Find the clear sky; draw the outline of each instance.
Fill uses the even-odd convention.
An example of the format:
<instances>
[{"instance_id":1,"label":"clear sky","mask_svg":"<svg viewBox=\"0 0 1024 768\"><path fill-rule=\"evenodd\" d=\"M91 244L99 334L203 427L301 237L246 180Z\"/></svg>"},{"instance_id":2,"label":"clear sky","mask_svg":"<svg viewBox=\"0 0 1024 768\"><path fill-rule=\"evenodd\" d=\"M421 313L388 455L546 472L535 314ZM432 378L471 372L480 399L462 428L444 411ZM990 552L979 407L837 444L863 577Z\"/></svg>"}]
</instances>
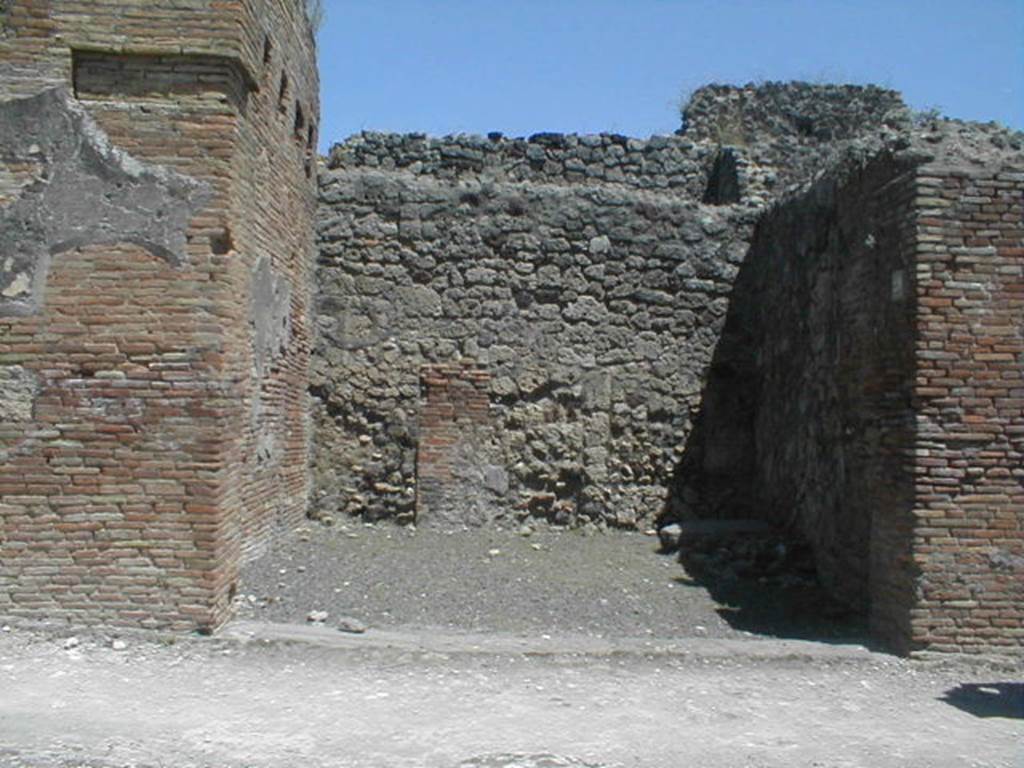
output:
<instances>
[{"instance_id":1,"label":"clear sky","mask_svg":"<svg viewBox=\"0 0 1024 768\"><path fill-rule=\"evenodd\" d=\"M589 133L611 131L639 137L675 131L679 126L679 107L687 92L707 82L740 83L792 79L876 84L900 90L914 109L936 108L950 117L999 122L1024 130L1024 0L325 0L327 19L319 35L322 87L322 150L360 130L418 131L436 135L500 131L512 137L544 131Z\"/></svg>"}]
</instances>

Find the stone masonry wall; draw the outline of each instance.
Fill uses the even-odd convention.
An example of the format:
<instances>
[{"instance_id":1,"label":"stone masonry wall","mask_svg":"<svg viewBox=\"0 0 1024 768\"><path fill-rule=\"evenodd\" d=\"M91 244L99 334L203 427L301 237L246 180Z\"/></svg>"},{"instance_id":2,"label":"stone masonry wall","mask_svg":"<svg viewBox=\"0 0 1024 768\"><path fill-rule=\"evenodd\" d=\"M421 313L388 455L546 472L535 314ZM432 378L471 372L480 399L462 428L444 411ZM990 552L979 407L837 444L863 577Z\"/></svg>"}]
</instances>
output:
<instances>
[{"instance_id":1,"label":"stone masonry wall","mask_svg":"<svg viewBox=\"0 0 1024 768\"><path fill-rule=\"evenodd\" d=\"M411 519L415 514L420 365L463 361L480 366L490 374L494 439L483 452L500 492L472 496L487 512L464 511L468 519L539 515L556 521L636 526L658 518L697 515L699 478L685 470L685 457L735 277L760 210L787 186L813 174L851 141L875 148L907 121L907 113L896 93L874 88L821 88L773 85L760 88L709 87L694 94L683 133L641 140L618 136L535 135L529 138L363 134L333 148L321 185L317 328L312 384L317 397L315 467L318 511Z\"/></svg>"},{"instance_id":2,"label":"stone masonry wall","mask_svg":"<svg viewBox=\"0 0 1024 768\"><path fill-rule=\"evenodd\" d=\"M3 391L0 430L0 612L6 616L177 628L213 628L227 616L242 551L257 546L277 522L298 521L304 508L306 424L302 406L306 381L305 303L313 190L309 147L315 132L317 98L311 37L298 3L256 0L228 5L202 0L170 3L126 2L99 5L68 0L18 0L7 7L0 51L0 128L6 153L0 173L0 369L17 386ZM259 457L275 454L289 466L272 477Z\"/></svg>"},{"instance_id":3,"label":"stone masonry wall","mask_svg":"<svg viewBox=\"0 0 1024 768\"><path fill-rule=\"evenodd\" d=\"M912 126L911 114L898 92L873 86L770 82L755 86L709 85L694 91L683 112L683 134L696 143L731 148L740 153L741 171L746 178L747 197L767 202L797 188L832 168L850 144L862 151L879 148L907 136Z\"/></svg>"},{"instance_id":4,"label":"stone masonry wall","mask_svg":"<svg viewBox=\"0 0 1024 768\"><path fill-rule=\"evenodd\" d=\"M504 444L492 452L509 475L510 495L494 507L556 518L633 525L660 515L694 514L679 469L736 269L760 207L803 173L808 175L849 140L875 144L907 115L896 93L877 89L847 88L812 115L821 130L800 129L819 89L781 87L764 89L705 88L693 97L684 134L641 141L619 136L536 135L527 139L364 134L334 148L322 186L318 329L313 385L323 405L318 413L317 480L323 508L377 516L413 514L417 399L413 377L420 364L466 359L486 366L493 377L495 416ZM793 124L782 141L762 149L746 142L776 128L770 117ZM725 138L717 128L724 124L750 125L748 132ZM516 379L533 367L529 382Z\"/></svg>"},{"instance_id":5,"label":"stone masonry wall","mask_svg":"<svg viewBox=\"0 0 1024 768\"><path fill-rule=\"evenodd\" d=\"M690 105L686 134L643 142L616 137L536 136L529 139L363 135L335 148L321 188L318 335L313 371L317 428L315 459L318 509L454 525L542 516L556 521L629 526L696 515L765 517L811 541L821 579L834 595L870 615L873 632L893 648L983 651L1018 649L1021 506L1019 468L1020 286L1020 137L995 127L942 122L915 126L893 93L876 89L773 87L758 89L705 88Z\"/></svg>"},{"instance_id":6,"label":"stone masonry wall","mask_svg":"<svg viewBox=\"0 0 1024 768\"><path fill-rule=\"evenodd\" d=\"M725 315L727 298L756 208L749 205L714 206L697 203L692 190L703 190L715 148L696 147L680 136L641 142L613 137L540 136L528 141L455 137L441 140L370 134L335 148L322 180L317 309L318 337L311 382L317 395L315 465L320 510L379 516L414 516L416 451L422 439L419 376L423 364L469 363L489 373L492 429L479 472L481 493L462 495L464 509L445 511L444 519L469 521L537 515L559 521L635 527L663 512L667 486L700 399L704 373Z\"/></svg>"}]
</instances>

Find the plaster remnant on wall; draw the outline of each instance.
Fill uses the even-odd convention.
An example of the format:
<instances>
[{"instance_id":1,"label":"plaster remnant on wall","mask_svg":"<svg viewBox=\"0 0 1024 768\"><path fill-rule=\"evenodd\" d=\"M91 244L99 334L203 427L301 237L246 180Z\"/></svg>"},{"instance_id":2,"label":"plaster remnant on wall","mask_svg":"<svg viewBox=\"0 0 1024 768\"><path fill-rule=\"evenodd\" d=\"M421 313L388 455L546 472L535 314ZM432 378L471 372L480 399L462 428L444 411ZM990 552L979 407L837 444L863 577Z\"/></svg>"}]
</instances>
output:
<instances>
[{"instance_id":1,"label":"plaster remnant on wall","mask_svg":"<svg viewBox=\"0 0 1024 768\"><path fill-rule=\"evenodd\" d=\"M291 335L290 311L291 289L289 283L274 270L267 257L259 260L253 272L250 308L250 318L253 335L254 365L258 376L262 378L270 368L286 351Z\"/></svg>"},{"instance_id":2,"label":"plaster remnant on wall","mask_svg":"<svg viewBox=\"0 0 1024 768\"><path fill-rule=\"evenodd\" d=\"M250 411L250 426L255 436L255 453L257 464L262 466L277 465L281 457L280 443L275 427L273 412L265 400L264 386L274 367L286 353L292 334L290 311L291 301L291 287L285 278L274 270L269 258L260 258L253 270L250 299L250 320L253 350L253 374L255 378L255 390Z\"/></svg>"},{"instance_id":3,"label":"plaster remnant on wall","mask_svg":"<svg viewBox=\"0 0 1024 768\"><path fill-rule=\"evenodd\" d=\"M134 243L176 267L185 262L186 230L193 216L213 198L210 186L162 167L144 164L112 145L104 132L64 89L54 88L30 97L0 103L0 144L4 149L0 170L0 263L0 315L26 315L38 312L51 257L64 251L88 245Z\"/></svg>"},{"instance_id":4,"label":"plaster remnant on wall","mask_svg":"<svg viewBox=\"0 0 1024 768\"><path fill-rule=\"evenodd\" d=\"M264 467L279 464L281 454L278 437L270 421L270 414L261 392L258 392L254 398L250 414L250 426L255 436L255 455L257 464Z\"/></svg>"},{"instance_id":5,"label":"plaster remnant on wall","mask_svg":"<svg viewBox=\"0 0 1024 768\"><path fill-rule=\"evenodd\" d=\"M31 421L33 414L33 405L39 389L39 383L35 374L19 365L0 365L0 423L22 422Z\"/></svg>"}]
</instances>

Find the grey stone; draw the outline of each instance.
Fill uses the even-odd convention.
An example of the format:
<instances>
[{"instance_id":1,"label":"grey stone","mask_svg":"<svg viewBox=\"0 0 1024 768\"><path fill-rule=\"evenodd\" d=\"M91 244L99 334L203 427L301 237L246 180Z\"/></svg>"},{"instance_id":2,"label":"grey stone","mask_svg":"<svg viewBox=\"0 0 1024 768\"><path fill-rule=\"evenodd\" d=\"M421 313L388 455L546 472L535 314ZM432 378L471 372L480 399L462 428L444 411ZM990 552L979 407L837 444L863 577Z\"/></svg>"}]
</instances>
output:
<instances>
[{"instance_id":1,"label":"grey stone","mask_svg":"<svg viewBox=\"0 0 1024 768\"><path fill-rule=\"evenodd\" d=\"M503 496L507 494L510 486L508 473L503 467L492 465L485 468L484 473L484 485L491 491L499 496Z\"/></svg>"}]
</instances>

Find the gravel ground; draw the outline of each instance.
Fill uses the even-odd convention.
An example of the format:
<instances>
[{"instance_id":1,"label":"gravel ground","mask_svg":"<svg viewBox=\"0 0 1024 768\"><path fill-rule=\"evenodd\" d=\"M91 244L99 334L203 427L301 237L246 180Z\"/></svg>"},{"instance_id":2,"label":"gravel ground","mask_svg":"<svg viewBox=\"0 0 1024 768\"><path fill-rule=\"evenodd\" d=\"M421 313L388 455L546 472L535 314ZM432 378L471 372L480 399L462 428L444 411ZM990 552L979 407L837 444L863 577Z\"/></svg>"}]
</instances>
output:
<instances>
[{"instance_id":1,"label":"gravel ground","mask_svg":"<svg viewBox=\"0 0 1024 768\"><path fill-rule=\"evenodd\" d=\"M659 554L657 538L630 532L584 533L542 528L527 536L511 531L473 529L448 532L426 529L413 531L388 524L321 527L315 524L280 539L264 556L244 567L239 598L241 617L280 622L303 622L312 611L327 612L326 625L350 616L375 628L421 628L518 633L584 634L595 637L782 637L844 639L860 637L857 623L827 616L814 589L785 590L748 579L725 589L712 581L693 580L674 556Z\"/></svg>"}]
</instances>

